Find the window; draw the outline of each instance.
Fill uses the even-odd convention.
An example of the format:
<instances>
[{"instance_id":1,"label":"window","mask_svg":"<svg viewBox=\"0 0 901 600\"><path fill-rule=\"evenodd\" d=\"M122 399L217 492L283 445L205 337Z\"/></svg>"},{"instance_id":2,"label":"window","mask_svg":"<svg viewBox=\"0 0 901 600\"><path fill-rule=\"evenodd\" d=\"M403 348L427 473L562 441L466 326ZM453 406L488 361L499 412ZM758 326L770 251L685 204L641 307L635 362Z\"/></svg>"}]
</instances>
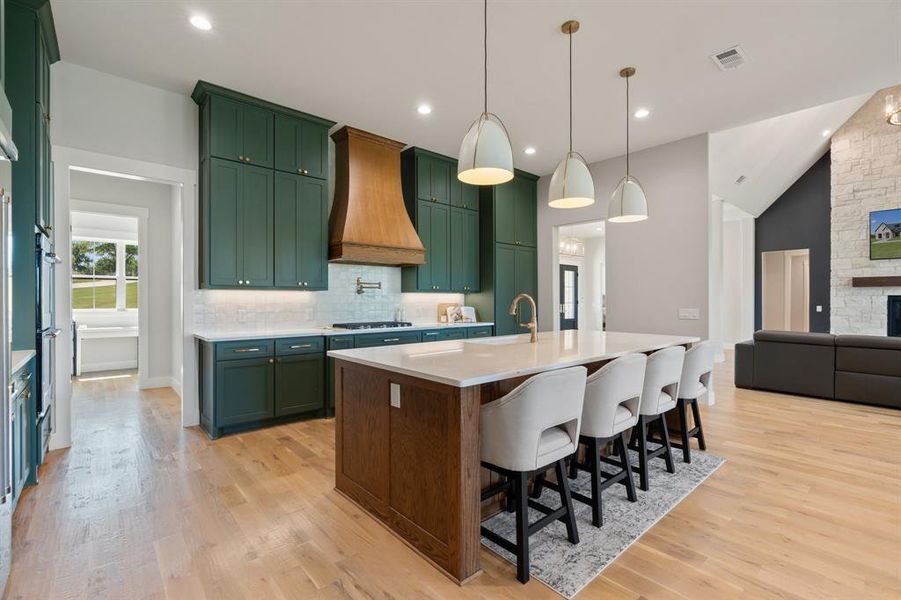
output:
<instances>
[{"instance_id":1,"label":"window","mask_svg":"<svg viewBox=\"0 0 901 600\"><path fill-rule=\"evenodd\" d=\"M72 244L72 308L76 310L116 309L121 310L138 308L138 277L139 259L138 246L127 242L107 240L95 240L74 238Z\"/></svg>"}]
</instances>

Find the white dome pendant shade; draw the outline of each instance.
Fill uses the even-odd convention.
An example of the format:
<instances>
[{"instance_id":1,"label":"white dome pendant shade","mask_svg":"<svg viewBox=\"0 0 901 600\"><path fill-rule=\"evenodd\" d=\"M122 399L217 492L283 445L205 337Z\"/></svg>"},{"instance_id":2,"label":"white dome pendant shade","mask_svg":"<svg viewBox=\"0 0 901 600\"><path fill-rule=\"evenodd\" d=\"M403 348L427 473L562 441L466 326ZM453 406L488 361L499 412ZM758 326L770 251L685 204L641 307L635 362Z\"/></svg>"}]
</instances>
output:
<instances>
[{"instance_id":1,"label":"white dome pendant shade","mask_svg":"<svg viewBox=\"0 0 901 600\"><path fill-rule=\"evenodd\" d=\"M633 76L637 70L633 67L625 67L620 72L620 76L626 79L626 175L619 183L612 194L608 207L607 221L614 223L626 223L642 221L648 219L648 211L646 195L639 181L630 174L629 129L630 112L629 107L629 78Z\"/></svg>"},{"instance_id":2,"label":"white dome pendant shade","mask_svg":"<svg viewBox=\"0 0 901 600\"><path fill-rule=\"evenodd\" d=\"M579 153L570 151L559 164L554 172L549 186L548 197L548 206L555 208L578 208L588 206L595 203L593 179L586 163Z\"/></svg>"},{"instance_id":3,"label":"white dome pendant shade","mask_svg":"<svg viewBox=\"0 0 901 600\"><path fill-rule=\"evenodd\" d=\"M648 218L647 201L643 188L636 178L628 176L622 179L612 194L608 209L607 221L617 223L625 223L642 221Z\"/></svg>"},{"instance_id":4,"label":"white dome pendant shade","mask_svg":"<svg viewBox=\"0 0 901 600\"><path fill-rule=\"evenodd\" d=\"M577 152L573 151L572 142L572 37L579 29L580 25L578 21L568 20L561 27L561 31L569 37L569 150L554 172L548 189L548 206L553 208L570 209L585 207L591 205L595 202L594 182L588 167L583 157Z\"/></svg>"},{"instance_id":5,"label":"white dome pendant shade","mask_svg":"<svg viewBox=\"0 0 901 600\"><path fill-rule=\"evenodd\" d=\"M487 32L487 0L483 4L484 109L482 113L471 126L462 141L458 158L458 179L464 183L481 186L502 184L513 179L513 152L506 129L499 117L488 111L487 87L488 83Z\"/></svg>"},{"instance_id":6,"label":"white dome pendant shade","mask_svg":"<svg viewBox=\"0 0 901 600\"><path fill-rule=\"evenodd\" d=\"M494 185L504 183L513 179L513 152L506 129L498 116L484 111L472 125L462 141L458 161L458 179L465 183L475 185Z\"/></svg>"}]
</instances>

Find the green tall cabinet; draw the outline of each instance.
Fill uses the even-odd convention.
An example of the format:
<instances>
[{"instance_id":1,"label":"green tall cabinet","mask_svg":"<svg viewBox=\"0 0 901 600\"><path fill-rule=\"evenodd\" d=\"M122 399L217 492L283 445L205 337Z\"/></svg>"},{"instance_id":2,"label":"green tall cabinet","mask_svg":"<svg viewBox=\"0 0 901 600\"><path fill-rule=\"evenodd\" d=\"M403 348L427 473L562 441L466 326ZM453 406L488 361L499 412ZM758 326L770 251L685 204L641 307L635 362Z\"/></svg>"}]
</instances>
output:
<instances>
[{"instance_id":1,"label":"green tall cabinet","mask_svg":"<svg viewBox=\"0 0 901 600\"><path fill-rule=\"evenodd\" d=\"M453 159L419 148L409 148L402 153L401 164L403 194L408 213L426 250L426 263L415 267L404 267L402 274L402 292L451 292L466 293L479 290L479 247L478 218L479 212L478 187L461 183L457 178L457 162Z\"/></svg>"},{"instance_id":2,"label":"green tall cabinet","mask_svg":"<svg viewBox=\"0 0 901 600\"><path fill-rule=\"evenodd\" d=\"M493 321L495 325L495 335L508 335L526 332L516 322L526 322L532 317L530 307L525 303L521 304L519 318L511 316L507 312L512 299L519 293L527 293L537 301L537 176L517 170L512 181L496 186L487 186L480 189L480 220L479 227L481 244L479 265L480 291L466 294L466 304L475 306L479 321Z\"/></svg>"},{"instance_id":3,"label":"green tall cabinet","mask_svg":"<svg viewBox=\"0 0 901 600\"><path fill-rule=\"evenodd\" d=\"M36 287L35 238L36 226L52 239L53 219L53 201L51 185L50 104L50 65L60 59L50 0L5 0L5 19L3 36L5 69L3 86L12 111L12 136L19 152L18 160L11 164L13 193L12 212L12 273L14 281L12 303L13 316L12 343L14 349L34 349L36 345Z\"/></svg>"},{"instance_id":4,"label":"green tall cabinet","mask_svg":"<svg viewBox=\"0 0 901 600\"><path fill-rule=\"evenodd\" d=\"M328 149L327 134L333 122L201 81L191 96L200 107L200 251L201 255L200 286L210 288L270 288L313 290L327 290Z\"/></svg>"}]
</instances>

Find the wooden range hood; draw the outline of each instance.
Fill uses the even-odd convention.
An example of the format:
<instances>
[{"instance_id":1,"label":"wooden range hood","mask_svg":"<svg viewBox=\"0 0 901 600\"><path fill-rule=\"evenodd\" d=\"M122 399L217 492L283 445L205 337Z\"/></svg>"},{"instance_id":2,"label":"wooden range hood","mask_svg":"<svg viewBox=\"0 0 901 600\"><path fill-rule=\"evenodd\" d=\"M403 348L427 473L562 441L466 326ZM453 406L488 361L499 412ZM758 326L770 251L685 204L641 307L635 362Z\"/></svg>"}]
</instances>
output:
<instances>
[{"instance_id":1,"label":"wooden range hood","mask_svg":"<svg viewBox=\"0 0 901 600\"><path fill-rule=\"evenodd\" d=\"M329 261L340 263L400 266L425 264L425 249L407 213L402 195L400 152L404 144L357 129L346 126L331 134L336 146L336 184L334 201L329 220Z\"/></svg>"}]
</instances>

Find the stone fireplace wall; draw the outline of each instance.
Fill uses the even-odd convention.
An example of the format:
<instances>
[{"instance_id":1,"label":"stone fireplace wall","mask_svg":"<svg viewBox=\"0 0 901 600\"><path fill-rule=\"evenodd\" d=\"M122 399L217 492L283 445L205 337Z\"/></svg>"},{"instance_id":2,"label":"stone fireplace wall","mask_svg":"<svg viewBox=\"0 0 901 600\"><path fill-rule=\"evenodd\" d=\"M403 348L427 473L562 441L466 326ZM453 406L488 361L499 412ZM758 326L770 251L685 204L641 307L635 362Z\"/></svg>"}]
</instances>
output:
<instances>
[{"instance_id":1,"label":"stone fireplace wall","mask_svg":"<svg viewBox=\"0 0 901 600\"><path fill-rule=\"evenodd\" d=\"M876 92L833 136L831 147L831 326L833 333L885 335L887 330L887 297L892 294L901 294L901 287L852 288L851 277L901 275L901 259L869 260L869 212L877 210L901 208L901 128L887 124L884 117L884 97L890 93L901 97L901 85Z\"/></svg>"}]
</instances>

